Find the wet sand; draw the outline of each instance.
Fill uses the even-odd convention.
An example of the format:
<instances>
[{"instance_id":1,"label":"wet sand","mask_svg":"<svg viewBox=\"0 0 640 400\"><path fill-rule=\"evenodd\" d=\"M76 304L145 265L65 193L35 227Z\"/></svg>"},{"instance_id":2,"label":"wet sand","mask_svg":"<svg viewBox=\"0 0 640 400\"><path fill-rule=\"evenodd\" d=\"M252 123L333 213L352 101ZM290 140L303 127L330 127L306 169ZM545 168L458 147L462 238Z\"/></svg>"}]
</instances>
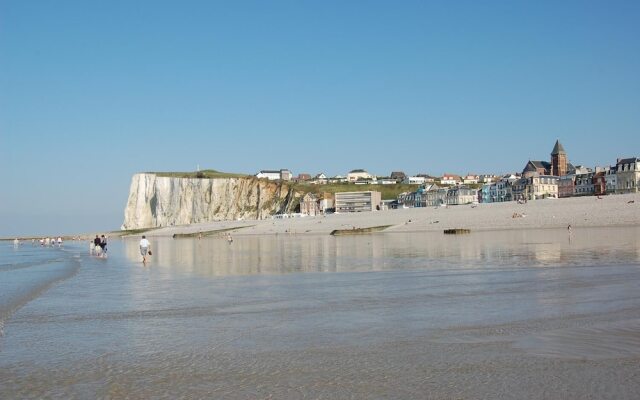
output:
<instances>
[{"instance_id":1,"label":"wet sand","mask_svg":"<svg viewBox=\"0 0 640 400\"><path fill-rule=\"evenodd\" d=\"M640 228L579 228L569 236L565 229L475 232L469 235L449 237L435 232L415 232L346 237L322 235L239 235L231 245L222 238L191 239L151 238L155 254L147 267L141 264L136 239L112 240L107 260L87 256L82 248L71 257L81 265L73 276L52 286L16 311L5 323L4 336L0 338L0 387L7 398L267 398L290 399L348 398L519 399L636 399L640 390Z\"/></svg>"}]
</instances>

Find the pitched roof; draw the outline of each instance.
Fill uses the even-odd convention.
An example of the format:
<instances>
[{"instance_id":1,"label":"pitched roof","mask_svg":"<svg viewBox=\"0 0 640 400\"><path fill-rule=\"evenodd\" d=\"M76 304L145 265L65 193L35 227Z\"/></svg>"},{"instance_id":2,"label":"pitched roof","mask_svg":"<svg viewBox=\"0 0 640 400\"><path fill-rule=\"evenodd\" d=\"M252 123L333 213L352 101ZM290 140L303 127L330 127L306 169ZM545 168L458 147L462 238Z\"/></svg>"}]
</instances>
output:
<instances>
[{"instance_id":1,"label":"pitched roof","mask_svg":"<svg viewBox=\"0 0 640 400\"><path fill-rule=\"evenodd\" d=\"M457 180L461 180L461 177L459 176L458 175L445 173L442 177L444 180L444 178L448 178Z\"/></svg>"},{"instance_id":2,"label":"pitched roof","mask_svg":"<svg viewBox=\"0 0 640 400\"><path fill-rule=\"evenodd\" d=\"M617 163L618 165L623 164L633 163L639 161L640 161L640 159L636 157L631 157L633 158L620 159Z\"/></svg>"},{"instance_id":3,"label":"pitched roof","mask_svg":"<svg viewBox=\"0 0 640 400\"><path fill-rule=\"evenodd\" d=\"M534 172L538 170L539 169L550 170L552 165L548 162L544 161L534 161L530 160L525 167L523 172L529 171Z\"/></svg>"},{"instance_id":4,"label":"pitched roof","mask_svg":"<svg viewBox=\"0 0 640 400\"><path fill-rule=\"evenodd\" d=\"M566 154L566 153L561 143L557 140L553 149L551 155Z\"/></svg>"}]
</instances>

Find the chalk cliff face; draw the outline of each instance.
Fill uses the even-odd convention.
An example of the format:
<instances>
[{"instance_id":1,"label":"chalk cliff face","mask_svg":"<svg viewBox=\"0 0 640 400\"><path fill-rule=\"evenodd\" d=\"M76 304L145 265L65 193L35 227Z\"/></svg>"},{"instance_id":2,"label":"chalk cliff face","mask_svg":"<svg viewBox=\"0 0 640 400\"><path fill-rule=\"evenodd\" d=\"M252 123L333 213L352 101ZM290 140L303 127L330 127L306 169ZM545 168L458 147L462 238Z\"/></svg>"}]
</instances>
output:
<instances>
[{"instance_id":1,"label":"chalk cliff face","mask_svg":"<svg viewBox=\"0 0 640 400\"><path fill-rule=\"evenodd\" d=\"M229 220L241 218L250 219L265 219L274 214L289 212L297 203L298 194L285 184L260 180L251 177L207 179L163 177L148 173L140 173L133 176L122 229L134 229L180 225L219 220Z\"/></svg>"}]
</instances>

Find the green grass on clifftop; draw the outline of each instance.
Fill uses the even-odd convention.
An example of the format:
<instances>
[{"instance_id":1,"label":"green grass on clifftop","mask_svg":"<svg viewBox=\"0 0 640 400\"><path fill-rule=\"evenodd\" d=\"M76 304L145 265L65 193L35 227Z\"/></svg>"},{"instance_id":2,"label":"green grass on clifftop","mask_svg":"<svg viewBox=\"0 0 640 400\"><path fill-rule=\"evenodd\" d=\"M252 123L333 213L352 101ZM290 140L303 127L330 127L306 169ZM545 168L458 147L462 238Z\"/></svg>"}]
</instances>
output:
<instances>
[{"instance_id":1,"label":"green grass on clifftop","mask_svg":"<svg viewBox=\"0 0 640 400\"><path fill-rule=\"evenodd\" d=\"M250 175L234 173L227 173L209 169L196 172L149 172L161 177L191 178L213 179L216 178L237 178L250 177Z\"/></svg>"}]
</instances>

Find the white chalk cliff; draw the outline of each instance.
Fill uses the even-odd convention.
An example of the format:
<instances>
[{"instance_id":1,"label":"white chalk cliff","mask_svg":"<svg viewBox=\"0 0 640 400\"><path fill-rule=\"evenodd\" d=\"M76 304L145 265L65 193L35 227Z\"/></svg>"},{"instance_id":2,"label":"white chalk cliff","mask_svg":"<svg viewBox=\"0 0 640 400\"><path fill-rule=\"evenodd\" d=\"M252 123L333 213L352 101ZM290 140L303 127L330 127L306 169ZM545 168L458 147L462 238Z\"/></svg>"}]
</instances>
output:
<instances>
[{"instance_id":1,"label":"white chalk cliff","mask_svg":"<svg viewBox=\"0 0 640 400\"><path fill-rule=\"evenodd\" d=\"M162 177L151 173L142 173L133 175L122 228L123 230L180 225L220 220L231 220L240 218L251 219L265 219L274 214L289 212L299 202L295 201L299 196L287 184L259 180L253 177L204 179L195 178Z\"/></svg>"}]
</instances>

